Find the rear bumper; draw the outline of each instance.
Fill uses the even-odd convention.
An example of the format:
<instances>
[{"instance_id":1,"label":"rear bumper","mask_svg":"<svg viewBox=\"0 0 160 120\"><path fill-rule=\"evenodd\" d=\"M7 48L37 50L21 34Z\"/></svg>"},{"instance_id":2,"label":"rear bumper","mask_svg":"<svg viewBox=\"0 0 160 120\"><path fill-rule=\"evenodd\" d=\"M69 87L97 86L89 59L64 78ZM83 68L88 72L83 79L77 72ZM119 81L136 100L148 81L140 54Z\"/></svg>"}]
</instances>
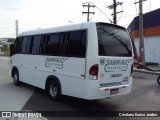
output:
<instances>
[{"instance_id":1,"label":"rear bumper","mask_svg":"<svg viewBox=\"0 0 160 120\"><path fill-rule=\"evenodd\" d=\"M127 94L131 92L132 84L132 79L134 78L130 77L130 81L129 84L123 85L118 86L106 87L95 89L95 88L90 91L90 92L91 93L86 95L86 99L92 100L95 99L101 99L111 97L120 95ZM112 89L118 89L119 91L119 93L114 94L110 94L110 93ZM96 86L98 87L99 86L95 85Z\"/></svg>"}]
</instances>

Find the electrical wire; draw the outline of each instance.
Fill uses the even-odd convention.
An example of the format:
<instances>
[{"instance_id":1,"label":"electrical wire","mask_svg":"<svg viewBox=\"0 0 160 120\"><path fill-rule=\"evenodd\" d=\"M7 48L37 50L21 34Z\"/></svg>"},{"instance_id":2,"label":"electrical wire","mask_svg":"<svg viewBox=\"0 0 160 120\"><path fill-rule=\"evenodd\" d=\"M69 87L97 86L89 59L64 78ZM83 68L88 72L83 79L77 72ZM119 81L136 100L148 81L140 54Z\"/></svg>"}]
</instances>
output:
<instances>
[{"instance_id":1,"label":"electrical wire","mask_svg":"<svg viewBox=\"0 0 160 120\"><path fill-rule=\"evenodd\" d=\"M135 1L134 5L135 4L136 16L137 14L137 9L136 4L136 0Z\"/></svg>"},{"instance_id":2,"label":"electrical wire","mask_svg":"<svg viewBox=\"0 0 160 120\"><path fill-rule=\"evenodd\" d=\"M98 11L100 12L96 14L90 19L91 22L93 18L94 18L102 12ZM102 10L106 9L106 7L102 9Z\"/></svg>"},{"instance_id":3,"label":"electrical wire","mask_svg":"<svg viewBox=\"0 0 160 120\"><path fill-rule=\"evenodd\" d=\"M121 6L122 10L120 18L118 19L117 24L119 22L122 16L123 8L121 4Z\"/></svg>"},{"instance_id":4,"label":"electrical wire","mask_svg":"<svg viewBox=\"0 0 160 120\"><path fill-rule=\"evenodd\" d=\"M126 26L130 24L123 24L125 25L120 25L122 26Z\"/></svg>"},{"instance_id":5,"label":"electrical wire","mask_svg":"<svg viewBox=\"0 0 160 120\"><path fill-rule=\"evenodd\" d=\"M112 22L106 14L94 4L92 2L88 1L88 3L90 3L96 7L99 11L102 11L100 12L104 14L102 15L105 15L111 23L112 23ZM92 19L91 18L91 20L92 20Z\"/></svg>"},{"instance_id":6,"label":"electrical wire","mask_svg":"<svg viewBox=\"0 0 160 120\"><path fill-rule=\"evenodd\" d=\"M123 16L121 17L126 17L135 16L137 14L133 14L129 15Z\"/></svg>"},{"instance_id":7,"label":"electrical wire","mask_svg":"<svg viewBox=\"0 0 160 120\"><path fill-rule=\"evenodd\" d=\"M93 2L97 5L103 0L96 0L99 1L97 3Z\"/></svg>"}]
</instances>

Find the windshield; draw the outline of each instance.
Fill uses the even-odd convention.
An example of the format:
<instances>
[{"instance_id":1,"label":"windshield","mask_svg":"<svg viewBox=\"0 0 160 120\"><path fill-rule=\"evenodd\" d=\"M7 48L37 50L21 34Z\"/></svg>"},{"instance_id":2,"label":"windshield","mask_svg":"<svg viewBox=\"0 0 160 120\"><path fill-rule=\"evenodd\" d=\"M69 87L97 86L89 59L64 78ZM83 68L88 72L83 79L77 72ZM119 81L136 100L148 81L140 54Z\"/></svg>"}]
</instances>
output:
<instances>
[{"instance_id":1,"label":"windshield","mask_svg":"<svg viewBox=\"0 0 160 120\"><path fill-rule=\"evenodd\" d=\"M102 24L97 24L98 41L99 51L99 56L115 56L119 57L117 56L124 57L131 57L132 55L132 50L130 38L127 32L124 28L108 24L106 24L100 23Z\"/></svg>"}]
</instances>

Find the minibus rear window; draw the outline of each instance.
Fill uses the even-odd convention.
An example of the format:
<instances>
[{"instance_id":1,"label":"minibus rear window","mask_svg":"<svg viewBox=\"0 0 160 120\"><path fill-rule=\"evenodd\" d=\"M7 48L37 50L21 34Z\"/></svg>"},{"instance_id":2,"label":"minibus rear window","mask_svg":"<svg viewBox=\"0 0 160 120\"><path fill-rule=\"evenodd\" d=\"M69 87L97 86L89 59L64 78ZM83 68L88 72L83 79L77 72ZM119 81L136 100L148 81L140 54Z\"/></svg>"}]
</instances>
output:
<instances>
[{"instance_id":1,"label":"minibus rear window","mask_svg":"<svg viewBox=\"0 0 160 120\"><path fill-rule=\"evenodd\" d=\"M131 57L132 55L132 50L130 38L125 28L120 27L113 25L107 24L103 24L103 23L101 24L97 24L98 43L99 56L108 56L125 57Z\"/></svg>"}]
</instances>

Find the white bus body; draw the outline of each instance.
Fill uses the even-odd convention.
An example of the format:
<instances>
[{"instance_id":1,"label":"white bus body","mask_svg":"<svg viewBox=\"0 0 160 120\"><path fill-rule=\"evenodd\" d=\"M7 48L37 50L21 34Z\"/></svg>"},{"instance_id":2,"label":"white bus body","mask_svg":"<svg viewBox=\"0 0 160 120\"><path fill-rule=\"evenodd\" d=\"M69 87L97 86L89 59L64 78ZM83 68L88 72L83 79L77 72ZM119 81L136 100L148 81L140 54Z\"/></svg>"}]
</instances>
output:
<instances>
[{"instance_id":1,"label":"white bus body","mask_svg":"<svg viewBox=\"0 0 160 120\"><path fill-rule=\"evenodd\" d=\"M132 79L131 72L133 61L133 55L131 41L129 36L126 30L122 27L106 23L102 23L88 22L90 23L85 23L66 26L26 32L19 34L14 44L11 49L10 66L11 77L13 78L15 85L19 85L19 82L23 82L43 89L47 89L51 97L55 98L55 96L58 98L61 94L90 100L103 98L130 93L132 84ZM56 82L56 89L51 84ZM54 93L59 95L58 96L54 95Z\"/></svg>"}]
</instances>

